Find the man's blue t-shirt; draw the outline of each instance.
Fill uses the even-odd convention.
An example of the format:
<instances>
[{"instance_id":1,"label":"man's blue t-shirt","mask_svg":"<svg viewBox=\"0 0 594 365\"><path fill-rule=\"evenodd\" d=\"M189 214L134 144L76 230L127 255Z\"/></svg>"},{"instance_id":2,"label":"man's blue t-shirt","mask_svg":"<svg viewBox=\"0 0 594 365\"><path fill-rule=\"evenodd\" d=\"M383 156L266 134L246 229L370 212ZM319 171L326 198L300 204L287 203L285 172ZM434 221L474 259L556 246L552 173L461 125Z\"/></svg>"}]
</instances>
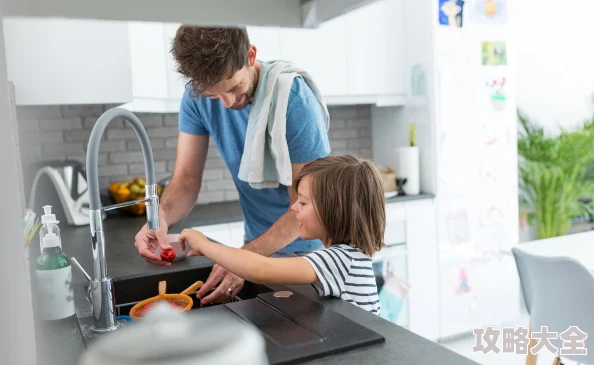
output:
<instances>
[{"instance_id":1,"label":"man's blue t-shirt","mask_svg":"<svg viewBox=\"0 0 594 365\"><path fill-rule=\"evenodd\" d=\"M179 116L179 131L194 135L209 135L215 143L231 174L238 191L244 216L245 232L248 240L253 240L269 229L289 208L290 200L286 186L281 185L277 188L255 189L246 182L237 179L244 147L251 104L241 110L226 109L219 100L206 97L192 98L189 93L191 88L189 84L182 99ZM325 119L321 106L311 90L301 77L296 77L293 82L289 98L286 119L286 135L291 163L305 163L328 155L330 151ZM318 249L323 245L319 240L306 241L299 238L278 252L297 252Z\"/></svg>"}]
</instances>

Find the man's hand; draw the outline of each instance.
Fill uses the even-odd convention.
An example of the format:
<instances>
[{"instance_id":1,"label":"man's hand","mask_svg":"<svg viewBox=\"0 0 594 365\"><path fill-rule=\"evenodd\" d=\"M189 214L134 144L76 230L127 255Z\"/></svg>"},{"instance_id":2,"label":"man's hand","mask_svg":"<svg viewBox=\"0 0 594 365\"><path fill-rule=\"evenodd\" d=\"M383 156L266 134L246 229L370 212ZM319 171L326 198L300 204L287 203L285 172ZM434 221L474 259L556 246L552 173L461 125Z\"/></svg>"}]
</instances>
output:
<instances>
[{"instance_id":1,"label":"man's hand","mask_svg":"<svg viewBox=\"0 0 594 365\"><path fill-rule=\"evenodd\" d=\"M233 274L217 264L215 264L207 281L196 294L196 297L201 299L202 304L208 304L228 301L234 298L241 290L244 284L244 280ZM218 285L218 286L212 293L205 297L204 296L213 288Z\"/></svg>"},{"instance_id":2,"label":"man's hand","mask_svg":"<svg viewBox=\"0 0 594 365\"><path fill-rule=\"evenodd\" d=\"M163 249L170 247L166 236L168 231L168 227L164 218L160 216L159 220L160 222L160 228L154 231L148 229L145 224L135 237L135 245L139 253L146 261L157 265L166 266L171 266L170 262L163 261L160 256L155 254L155 249L159 246Z\"/></svg>"}]
</instances>

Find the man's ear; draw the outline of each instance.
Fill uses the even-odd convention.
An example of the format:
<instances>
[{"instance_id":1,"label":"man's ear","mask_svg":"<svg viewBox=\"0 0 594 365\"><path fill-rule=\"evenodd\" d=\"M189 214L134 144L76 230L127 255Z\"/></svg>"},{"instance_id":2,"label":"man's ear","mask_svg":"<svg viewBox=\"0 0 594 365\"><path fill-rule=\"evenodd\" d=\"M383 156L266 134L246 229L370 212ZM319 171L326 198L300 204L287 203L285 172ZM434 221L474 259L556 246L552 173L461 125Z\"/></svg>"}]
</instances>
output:
<instances>
[{"instance_id":1,"label":"man's ear","mask_svg":"<svg viewBox=\"0 0 594 365\"><path fill-rule=\"evenodd\" d=\"M248 53L248 63L250 67L253 67L255 65L256 61L257 49L255 45L251 45L249 50Z\"/></svg>"}]
</instances>

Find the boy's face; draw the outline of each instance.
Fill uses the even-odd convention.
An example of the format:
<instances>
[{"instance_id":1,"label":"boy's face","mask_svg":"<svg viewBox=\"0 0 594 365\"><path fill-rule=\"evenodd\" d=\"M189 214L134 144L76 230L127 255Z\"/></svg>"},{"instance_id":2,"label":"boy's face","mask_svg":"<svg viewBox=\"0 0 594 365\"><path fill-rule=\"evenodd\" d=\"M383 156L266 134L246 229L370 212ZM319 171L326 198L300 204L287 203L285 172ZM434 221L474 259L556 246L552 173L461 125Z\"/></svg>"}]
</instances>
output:
<instances>
[{"instance_id":1,"label":"boy's face","mask_svg":"<svg viewBox=\"0 0 594 365\"><path fill-rule=\"evenodd\" d=\"M307 240L317 239L324 240L326 236L326 232L318 217L310 191L310 180L309 176L305 176L301 181L298 188L298 199L291 208L297 213L297 218L299 222L300 236L302 239Z\"/></svg>"},{"instance_id":2,"label":"boy's face","mask_svg":"<svg viewBox=\"0 0 594 365\"><path fill-rule=\"evenodd\" d=\"M226 108L230 108L236 110L244 109L247 105L253 101L257 82L256 71L253 66L256 60L256 49L253 45L248 54L248 64L238 71L229 79L221 81L212 87L203 91L201 95L213 99L219 99Z\"/></svg>"}]
</instances>

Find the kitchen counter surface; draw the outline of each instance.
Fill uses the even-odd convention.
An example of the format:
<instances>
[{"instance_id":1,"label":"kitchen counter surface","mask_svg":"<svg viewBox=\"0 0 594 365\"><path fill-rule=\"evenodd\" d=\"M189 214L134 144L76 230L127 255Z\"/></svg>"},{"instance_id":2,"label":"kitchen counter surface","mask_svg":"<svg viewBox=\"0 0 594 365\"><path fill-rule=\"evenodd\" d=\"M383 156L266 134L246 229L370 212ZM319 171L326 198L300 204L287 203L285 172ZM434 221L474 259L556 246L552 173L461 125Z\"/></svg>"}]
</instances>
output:
<instances>
[{"instance_id":1,"label":"kitchen counter surface","mask_svg":"<svg viewBox=\"0 0 594 365\"><path fill-rule=\"evenodd\" d=\"M308 364L394 364L409 365L417 364L470 365L476 363L390 322L337 298L320 298L311 286L289 286L289 288L312 299L385 337L385 343L370 346L306 362ZM145 217L114 217L105 220L104 225L108 273L116 281L127 278L151 276L162 273L166 270L183 271L212 266L212 262L204 257L193 257L177 262L170 268L162 268L148 263L139 257L133 243L135 235L145 222ZM44 338L39 342L40 350L49 352L38 359L40 364L74 364L86 346L81 337L80 324L90 323L91 308L85 297L83 286L84 278L73 268L76 309L80 321L75 320L52 327L44 326L37 337ZM176 233L187 227L236 221L242 219L239 203L224 203L197 207L183 220L169 231ZM69 256L74 256L88 272L92 273L92 257L89 227L61 227L64 252Z\"/></svg>"}]
</instances>

